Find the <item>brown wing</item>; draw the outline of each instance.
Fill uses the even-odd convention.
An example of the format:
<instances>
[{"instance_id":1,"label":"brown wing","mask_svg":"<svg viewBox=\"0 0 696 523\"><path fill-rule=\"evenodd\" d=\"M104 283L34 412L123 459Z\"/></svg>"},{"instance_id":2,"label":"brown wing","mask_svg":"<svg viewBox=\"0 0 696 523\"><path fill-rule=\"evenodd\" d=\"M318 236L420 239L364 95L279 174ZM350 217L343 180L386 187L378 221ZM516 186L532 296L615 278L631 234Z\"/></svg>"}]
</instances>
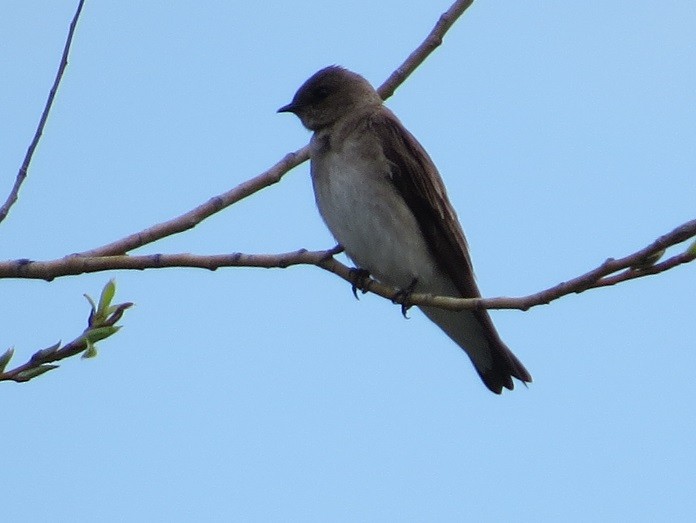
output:
<instances>
[{"instance_id":1,"label":"brown wing","mask_svg":"<svg viewBox=\"0 0 696 523\"><path fill-rule=\"evenodd\" d=\"M454 282L462 297L481 297L476 283L466 240L454 210L447 196L444 184L434 164L425 150L388 109L382 107L372 115L370 122L390 164L392 181L412 211L417 221L429 247L445 272ZM498 395L504 387L513 389L512 376L524 382L531 382L533 378L500 338L487 311L475 309L474 314L483 328L491 350L492 366L486 369L476 368L487 387Z\"/></svg>"},{"instance_id":2,"label":"brown wing","mask_svg":"<svg viewBox=\"0 0 696 523\"><path fill-rule=\"evenodd\" d=\"M455 212L447 196L444 184L434 164L425 150L415 138L405 128L392 112L384 107L373 114L371 122L376 135L381 139L383 151L390 163L392 181L401 194L416 218L429 246L445 272L451 277L463 297L480 297L476 282L466 240Z\"/></svg>"}]
</instances>

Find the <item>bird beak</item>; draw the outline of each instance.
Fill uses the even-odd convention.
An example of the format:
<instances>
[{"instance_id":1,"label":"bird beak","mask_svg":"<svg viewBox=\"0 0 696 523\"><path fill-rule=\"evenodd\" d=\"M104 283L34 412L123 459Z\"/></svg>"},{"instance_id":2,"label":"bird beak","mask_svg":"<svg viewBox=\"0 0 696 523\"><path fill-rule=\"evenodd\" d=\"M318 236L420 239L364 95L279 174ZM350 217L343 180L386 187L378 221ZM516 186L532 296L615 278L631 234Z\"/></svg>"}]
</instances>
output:
<instances>
[{"instance_id":1,"label":"bird beak","mask_svg":"<svg viewBox=\"0 0 696 523\"><path fill-rule=\"evenodd\" d=\"M292 102L282 107L277 110L277 113L284 113L286 112L295 113L296 109L296 107Z\"/></svg>"}]
</instances>

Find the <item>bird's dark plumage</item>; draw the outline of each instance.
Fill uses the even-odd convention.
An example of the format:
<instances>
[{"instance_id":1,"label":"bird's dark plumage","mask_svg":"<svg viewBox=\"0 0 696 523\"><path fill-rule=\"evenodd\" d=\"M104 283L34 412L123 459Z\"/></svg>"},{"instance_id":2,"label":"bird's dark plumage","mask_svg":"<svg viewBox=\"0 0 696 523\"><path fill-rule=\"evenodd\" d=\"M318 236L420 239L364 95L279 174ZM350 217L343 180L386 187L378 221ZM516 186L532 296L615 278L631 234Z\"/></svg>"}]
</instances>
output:
<instances>
[{"instance_id":1,"label":"bird's dark plumage","mask_svg":"<svg viewBox=\"0 0 696 523\"><path fill-rule=\"evenodd\" d=\"M295 113L307 128L314 131L311 150L312 175L318 207L329 228L355 263L386 283L403 289L415 282L414 291L470 298L480 297L465 237L438 171L426 151L390 110L383 106L380 96L363 77L338 66L331 66L318 72L303 84L291 102L279 111ZM422 311L467 352L485 385L498 395L504 388L513 389L513 377L525 382L532 382L530 374L501 340L487 310L450 312L432 307L421 307Z\"/></svg>"}]
</instances>

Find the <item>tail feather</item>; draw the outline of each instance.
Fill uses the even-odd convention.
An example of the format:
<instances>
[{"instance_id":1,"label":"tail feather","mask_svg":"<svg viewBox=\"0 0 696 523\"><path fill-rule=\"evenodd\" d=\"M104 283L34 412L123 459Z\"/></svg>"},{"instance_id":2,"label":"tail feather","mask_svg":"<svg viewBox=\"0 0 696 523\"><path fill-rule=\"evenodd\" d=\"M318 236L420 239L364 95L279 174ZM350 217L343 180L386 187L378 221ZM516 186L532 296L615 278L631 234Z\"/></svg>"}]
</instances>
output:
<instances>
[{"instance_id":1,"label":"tail feather","mask_svg":"<svg viewBox=\"0 0 696 523\"><path fill-rule=\"evenodd\" d=\"M486 311L451 311L430 307L420 307L426 316L435 323L454 341L467 353L481 379L488 389L497 394L501 394L503 388L514 390L513 377L524 383L532 382L532 377L524 366L502 341L494 327L489 315Z\"/></svg>"},{"instance_id":2,"label":"tail feather","mask_svg":"<svg viewBox=\"0 0 696 523\"><path fill-rule=\"evenodd\" d=\"M501 394L503 387L513 391L514 388L513 377L519 380L524 384L532 382L532 377L524 366L514 354L502 343L490 348L493 361L493 366L489 368L481 368L474 363L477 372L488 389L497 394Z\"/></svg>"}]
</instances>

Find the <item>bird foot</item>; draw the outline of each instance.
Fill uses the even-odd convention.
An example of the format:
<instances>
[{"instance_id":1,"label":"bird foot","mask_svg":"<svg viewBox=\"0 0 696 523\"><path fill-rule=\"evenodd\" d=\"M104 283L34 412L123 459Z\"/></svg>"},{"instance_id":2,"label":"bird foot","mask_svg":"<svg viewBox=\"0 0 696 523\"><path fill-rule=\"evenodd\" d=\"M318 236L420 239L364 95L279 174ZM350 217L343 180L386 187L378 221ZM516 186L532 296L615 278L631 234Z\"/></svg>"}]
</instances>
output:
<instances>
[{"instance_id":1,"label":"bird foot","mask_svg":"<svg viewBox=\"0 0 696 523\"><path fill-rule=\"evenodd\" d=\"M410 303L410 298L418 282L418 278L414 278L410 284L405 288L400 290L393 296L392 301L393 303L401 305L401 312L405 319L410 319L407 315L408 310L414 305Z\"/></svg>"},{"instance_id":2,"label":"bird foot","mask_svg":"<svg viewBox=\"0 0 696 523\"><path fill-rule=\"evenodd\" d=\"M371 280L369 271L359 268L351 268L350 271L352 287L351 289L353 294L356 299L359 299L357 292L359 290L364 294L368 292L370 285Z\"/></svg>"}]
</instances>

